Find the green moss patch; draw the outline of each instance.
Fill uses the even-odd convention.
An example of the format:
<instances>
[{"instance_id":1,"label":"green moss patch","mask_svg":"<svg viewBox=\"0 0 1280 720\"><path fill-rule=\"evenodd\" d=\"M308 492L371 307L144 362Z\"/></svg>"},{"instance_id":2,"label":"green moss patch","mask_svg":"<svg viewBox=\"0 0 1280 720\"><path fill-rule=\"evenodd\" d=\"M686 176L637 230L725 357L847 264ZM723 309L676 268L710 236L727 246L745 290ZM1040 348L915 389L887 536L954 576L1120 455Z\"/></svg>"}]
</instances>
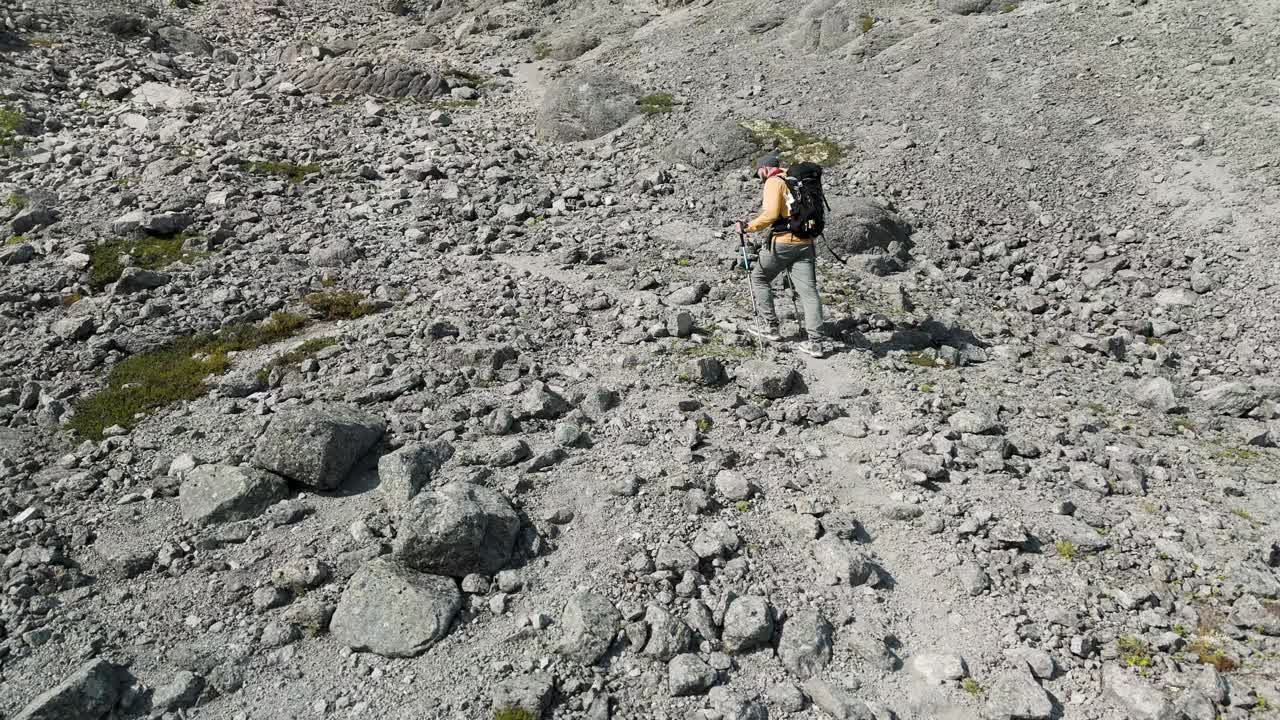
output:
<instances>
[{"instance_id":1,"label":"green moss patch","mask_svg":"<svg viewBox=\"0 0 1280 720\"><path fill-rule=\"evenodd\" d=\"M533 44L532 50L534 58L540 60L549 58L553 51L552 45L544 41L538 41Z\"/></svg>"},{"instance_id":2,"label":"green moss patch","mask_svg":"<svg viewBox=\"0 0 1280 720\"><path fill-rule=\"evenodd\" d=\"M298 164L287 161L251 161L243 164L244 171L259 175L280 177L299 184L308 175L320 172L321 166L317 164Z\"/></svg>"},{"instance_id":3,"label":"green moss patch","mask_svg":"<svg viewBox=\"0 0 1280 720\"><path fill-rule=\"evenodd\" d=\"M292 336L307 324L307 319L295 314L280 311L263 323L234 325L214 332L179 339L157 350L130 356L113 367L106 377L106 388L76 403L74 415L67 424L68 428L89 439L101 440L105 429L114 426L132 428L147 414L175 402L197 399L207 392L205 378L222 373L229 367L228 353L248 350Z\"/></svg>"},{"instance_id":4,"label":"green moss patch","mask_svg":"<svg viewBox=\"0 0 1280 720\"><path fill-rule=\"evenodd\" d=\"M517 707L507 707L496 710L493 715L494 720L537 720L533 714L527 710Z\"/></svg>"},{"instance_id":5,"label":"green moss patch","mask_svg":"<svg viewBox=\"0 0 1280 720\"><path fill-rule=\"evenodd\" d=\"M642 97L636 103L642 113L649 114L661 114L671 112L677 104L673 95L670 93L653 93Z\"/></svg>"},{"instance_id":6,"label":"green moss patch","mask_svg":"<svg viewBox=\"0 0 1280 720\"><path fill-rule=\"evenodd\" d=\"M184 250L184 243L193 236L187 232L168 237L148 236L139 239L121 238L98 245L91 251L90 274L90 286L99 289L119 278L124 268L121 258L126 255L131 256L137 266L150 270L158 270L174 263L199 256Z\"/></svg>"},{"instance_id":7,"label":"green moss patch","mask_svg":"<svg viewBox=\"0 0 1280 720\"><path fill-rule=\"evenodd\" d=\"M845 149L837 143L779 121L763 120L742 121L741 125L751 133L753 141L762 147L778 151L782 160L789 164L806 161L826 165L833 165L844 157Z\"/></svg>"},{"instance_id":8,"label":"green moss patch","mask_svg":"<svg viewBox=\"0 0 1280 720\"><path fill-rule=\"evenodd\" d=\"M364 302L364 296L359 293L347 291L333 291L311 293L303 297L303 303L308 307L320 315L322 319L329 321L345 319L355 319L372 313L375 309L373 305Z\"/></svg>"}]
</instances>

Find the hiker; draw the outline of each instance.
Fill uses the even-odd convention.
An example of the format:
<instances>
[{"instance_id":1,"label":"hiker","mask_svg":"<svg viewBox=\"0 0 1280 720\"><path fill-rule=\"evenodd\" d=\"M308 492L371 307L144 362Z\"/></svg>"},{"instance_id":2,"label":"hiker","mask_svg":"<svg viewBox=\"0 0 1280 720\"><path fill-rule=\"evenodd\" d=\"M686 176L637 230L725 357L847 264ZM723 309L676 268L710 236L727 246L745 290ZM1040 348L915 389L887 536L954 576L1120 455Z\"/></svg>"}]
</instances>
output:
<instances>
[{"instance_id":1,"label":"hiker","mask_svg":"<svg viewBox=\"0 0 1280 720\"><path fill-rule=\"evenodd\" d=\"M823 320L822 306L817 287L815 238L821 231L821 208L818 212L819 222L816 233L809 237L802 237L791 229L792 208L796 199L786 179L789 170L782 168L778 154L768 154L757 161L756 175L764 183L762 210L754 220L734 224L738 234L769 230L768 242L760 249L758 261L751 267L751 287L758 312L755 325L748 330L751 334L769 341L780 341L779 324L774 305L773 281L781 274L786 273L793 289L799 296L803 309L806 339L795 348L818 359L831 352L831 343L822 330ZM815 169L819 180L821 169L808 163L801 164ZM824 204L819 185L817 200L820 207Z\"/></svg>"}]
</instances>

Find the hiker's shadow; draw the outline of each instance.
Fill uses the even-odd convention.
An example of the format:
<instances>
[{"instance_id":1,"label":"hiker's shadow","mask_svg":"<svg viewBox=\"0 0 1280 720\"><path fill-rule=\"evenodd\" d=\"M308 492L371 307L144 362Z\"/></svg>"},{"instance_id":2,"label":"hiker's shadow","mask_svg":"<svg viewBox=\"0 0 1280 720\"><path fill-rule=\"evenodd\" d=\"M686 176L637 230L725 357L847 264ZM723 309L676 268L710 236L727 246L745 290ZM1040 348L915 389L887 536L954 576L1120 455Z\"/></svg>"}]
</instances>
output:
<instances>
[{"instance_id":1,"label":"hiker's shadow","mask_svg":"<svg viewBox=\"0 0 1280 720\"><path fill-rule=\"evenodd\" d=\"M959 349L970 347L986 350L991 345L977 336L971 330L955 325L948 325L933 319L928 319L917 325L896 327L891 330L863 332L851 318L836 324L836 330L844 340L849 351L868 352L878 359L893 353L912 353L949 346Z\"/></svg>"}]
</instances>

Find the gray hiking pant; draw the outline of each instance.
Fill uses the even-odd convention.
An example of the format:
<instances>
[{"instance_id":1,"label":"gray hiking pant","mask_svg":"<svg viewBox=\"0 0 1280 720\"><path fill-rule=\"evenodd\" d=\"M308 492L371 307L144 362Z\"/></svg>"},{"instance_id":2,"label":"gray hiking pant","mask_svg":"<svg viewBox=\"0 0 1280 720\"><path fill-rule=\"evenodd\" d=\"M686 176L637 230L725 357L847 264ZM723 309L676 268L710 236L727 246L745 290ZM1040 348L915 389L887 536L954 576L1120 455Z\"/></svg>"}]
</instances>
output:
<instances>
[{"instance_id":1,"label":"gray hiking pant","mask_svg":"<svg viewBox=\"0 0 1280 720\"><path fill-rule=\"evenodd\" d=\"M791 281L800 300L808 336L812 339L822 338L823 310L817 287L814 245L808 244L774 243L772 252L766 247L761 249L758 260L752 268L751 283L757 307L761 316L760 321L773 327L779 324L774 304L773 283L778 276L790 272Z\"/></svg>"}]
</instances>

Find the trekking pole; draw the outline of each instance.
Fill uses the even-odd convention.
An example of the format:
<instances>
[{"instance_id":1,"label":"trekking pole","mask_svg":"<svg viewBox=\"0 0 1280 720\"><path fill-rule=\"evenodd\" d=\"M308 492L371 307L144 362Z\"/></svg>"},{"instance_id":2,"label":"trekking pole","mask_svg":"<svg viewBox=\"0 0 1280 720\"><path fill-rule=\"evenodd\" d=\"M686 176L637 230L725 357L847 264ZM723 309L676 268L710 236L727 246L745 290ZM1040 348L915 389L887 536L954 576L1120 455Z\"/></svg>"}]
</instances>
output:
<instances>
[{"instance_id":1,"label":"trekking pole","mask_svg":"<svg viewBox=\"0 0 1280 720\"><path fill-rule=\"evenodd\" d=\"M753 318L758 325L760 322L760 318L752 284L751 267L745 237L745 233L739 228L740 248L744 266L746 272L747 288L753 311ZM759 349L760 344L759 338L755 338L755 343Z\"/></svg>"}]
</instances>

